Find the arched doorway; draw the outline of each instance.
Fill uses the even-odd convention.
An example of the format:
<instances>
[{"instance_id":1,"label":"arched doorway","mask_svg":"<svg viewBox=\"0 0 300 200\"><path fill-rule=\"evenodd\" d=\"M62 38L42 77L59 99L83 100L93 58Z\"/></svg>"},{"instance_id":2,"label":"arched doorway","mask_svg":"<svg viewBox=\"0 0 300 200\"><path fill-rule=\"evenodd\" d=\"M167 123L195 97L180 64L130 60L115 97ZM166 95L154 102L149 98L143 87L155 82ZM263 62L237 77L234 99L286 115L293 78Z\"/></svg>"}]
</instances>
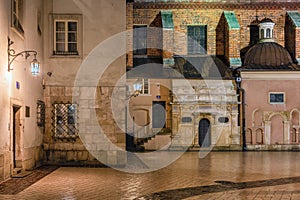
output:
<instances>
[{"instance_id":1,"label":"arched doorway","mask_svg":"<svg viewBox=\"0 0 300 200\"><path fill-rule=\"evenodd\" d=\"M200 147L209 147L211 144L211 138L210 121L208 119L204 118L205 119L201 119L199 123L199 129L198 131L199 135L198 139L199 137L199 143Z\"/></svg>"}]
</instances>

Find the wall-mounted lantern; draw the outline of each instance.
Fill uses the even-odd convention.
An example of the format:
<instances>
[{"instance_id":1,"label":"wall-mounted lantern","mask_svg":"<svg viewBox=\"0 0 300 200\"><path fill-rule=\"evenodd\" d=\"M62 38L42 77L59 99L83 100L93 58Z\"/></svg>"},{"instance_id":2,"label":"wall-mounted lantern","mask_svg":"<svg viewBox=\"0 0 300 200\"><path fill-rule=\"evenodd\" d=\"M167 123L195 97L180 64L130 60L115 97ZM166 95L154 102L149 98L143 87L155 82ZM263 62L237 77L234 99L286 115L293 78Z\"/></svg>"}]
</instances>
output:
<instances>
[{"instance_id":1,"label":"wall-mounted lantern","mask_svg":"<svg viewBox=\"0 0 300 200\"><path fill-rule=\"evenodd\" d=\"M28 50L22 51L18 53L14 52L16 51L10 47L14 42L9 39L11 38L8 38L8 51L7 49L8 55L8 71L14 70L13 69L11 65L16 58L21 55L22 56L24 56L26 60L29 56L33 55L34 57L34 58L30 64L31 66L31 73L33 76L37 76L39 74L40 70L40 64L37 60L36 58L37 52L33 50Z\"/></svg>"}]
</instances>

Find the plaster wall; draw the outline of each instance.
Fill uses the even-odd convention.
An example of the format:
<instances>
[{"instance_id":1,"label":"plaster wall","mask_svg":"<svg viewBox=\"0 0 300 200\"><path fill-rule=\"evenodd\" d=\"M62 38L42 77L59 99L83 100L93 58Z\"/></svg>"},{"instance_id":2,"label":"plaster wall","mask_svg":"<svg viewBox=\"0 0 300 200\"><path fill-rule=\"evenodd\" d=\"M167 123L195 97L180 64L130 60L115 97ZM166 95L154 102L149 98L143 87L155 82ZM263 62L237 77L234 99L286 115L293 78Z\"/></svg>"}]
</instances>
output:
<instances>
[{"instance_id":1,"label":"plaster wall","mask_svg":"<svg viewBox=\"0 0 300 200\"><path fill-rule=\"evenodd\" d=\"M8 44L8 36L14 43L10 46L17 53L26 50L33 50L37 51L37 58L41 65L42 70L44 66L43 59L42 37L37 30L38 22L38 14L42 11L43 5L43 1L35 0L29 0L23 2L23 7L22 26L24 30L24 35L22 36L11 27L11 1L2 1L0 5L1 15L0 25L1 29L0 46L1 55L0 62L1 67L0 72L0 88L1 92L0 105L0 111L2 115L0 122L0 180L6 179L10 177L13 167L13 145L12 141L13 135L13 128L12 117L13 113L12 108L13 105L20 106L20 146L22 153L20 159L21 166L23 170L30 169L40 165L41 155L41 146L43 134L43 129L37 126L36 104L38 100L43 100L42 75L32 77L30 70L30 62L34 56L29 56L27 60L21 56L17 57L11 65L12 70L8 73L8 56L7 52ZM30 115L25 118L25 109L26 105L30 110ZM18 81L19 89L15 86Z\"/></svg>"},{"instance_id":2,"label":"plaster wall","mask_svg":"<svg viewBox=\"0 0 300 200\"><path fill-rule=\"evenodd\" d=\"M252 132L252 142L248 141L249 144L273 145L279 145L279 147L273 147L281 149L280 145L287 145L292 144L291 135L291 129L293 125L292 121L295 121L293 111L297 111L299 108L299 89L298 85L300 80L297 76L298 72L272 72L268 74L264 73L247 74L245 71L242 75L242 88L244 88L246 92L245 96L246 128L248 131ZM269 93L273 93L276 92L284 93L285 101L283 104L273 104L269 103ZM258 129L262 130L263 143L262 143L257 140L258 135L256 133ZM251 137L248 138L250 141Z\"/></svg>"}]
</instances>

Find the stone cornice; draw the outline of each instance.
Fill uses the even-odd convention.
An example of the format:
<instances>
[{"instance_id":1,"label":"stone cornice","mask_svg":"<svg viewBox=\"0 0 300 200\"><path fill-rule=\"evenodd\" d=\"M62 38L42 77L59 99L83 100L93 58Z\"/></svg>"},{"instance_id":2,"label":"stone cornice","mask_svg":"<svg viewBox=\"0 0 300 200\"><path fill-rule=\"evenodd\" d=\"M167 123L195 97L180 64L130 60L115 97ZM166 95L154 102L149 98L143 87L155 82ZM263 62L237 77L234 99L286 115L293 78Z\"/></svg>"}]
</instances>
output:
<instances>
[{"instance_id":1,"label":"stone cornice","mask_svg":"<svg viewBox=\"0 0 300 200\"><path fill-rule=\"evenodd\" d=\"M221 9L225 10L242 9L266 9L270 10L274 9L275 10L279 9L290 10L300 9L300 4L295 2L275 3L270 3L265 2L261 3L198 3L156 3L151 2L147 3L133 3L133 8L136 9Z\"/></svg>"},{"instance_id":2,"label":"stone cornice","mask_svg":"<svg viewBox=\"0 0 300 200\"><path fill-rule=\"evenodd\" d=\"M257 71L253 72L249 71L242 71L241 73L242 81L245 80L300 80L300 71Z\"/></svg>"}]
</instances>

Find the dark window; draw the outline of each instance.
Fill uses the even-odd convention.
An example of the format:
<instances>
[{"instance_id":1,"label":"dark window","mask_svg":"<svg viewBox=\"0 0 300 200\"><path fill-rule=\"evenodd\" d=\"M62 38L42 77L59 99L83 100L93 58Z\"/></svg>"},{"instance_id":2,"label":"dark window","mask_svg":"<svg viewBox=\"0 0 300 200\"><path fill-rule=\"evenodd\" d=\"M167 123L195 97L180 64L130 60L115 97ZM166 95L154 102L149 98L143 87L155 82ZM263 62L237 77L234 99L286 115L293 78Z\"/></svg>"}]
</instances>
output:
<instances>
[{"instance_id":1,"label":"dark window","mask_svg":"<svg viewBox=\"0 0 300 200\"><path fill-rule=\"evenodd\" d=\"M250 45L254 45L258 43L259 39L259 27L256 25L251 25L250 28Z\"/></svg>"},{"instance_id":2,"label":"dark window","mask_svg":"<svg viewBox=\"0 0 300 200\"><path fill-rule=\"evenodd\" d=\"M146 55L147 53L147 25L134 25L133 28L133 51L135 55Z\"/></svg>"},{"instance_id":3,"label":"dark window","mask_svg":"<svg viewBox=\"0 0 300 200\"><path fill-rule=\"evenodd\" d=\"M152 110L152 127L155 128L165 128L166 118L166 102L164 101L153 101Z\"/></svg>"},{"instance_id":4,"label":"dark window","mask_svg":"<svg viewBox=\"0 0 300 200\"><path fill-rule=\"evenodd\" d=\"M188 54L206 54L207 46L207 26L189 26L187 27L188 35Z\"/></svg>"},{"instance_id":5,"label":"dark window","mask_svg":"<svg viewBox=\"0 0 300 200\"><path fill-rule=\"evenodd\" d=\"M219 117L218 119L219 123L228 123L229 122L229 118L227 117Z\"/></svg>"},{"instance_id":6,"label":"dark window","mask_svg":"<svg viewBox=\"0 0 300 200\"><path fill-rule=\"evenodd\" d=\"M190 117L184 117L181 119L182 123L188 123L192 122L192 118Z\"/></svg>"},{"instance_id":7,"label":"dark window","mask_svg":"<svg viewBox=\"0 0 300 200\"><path fill-rule=\"evenodd\" d=\"M284 97L284 93L270 93L269 100L269 102L273 104L277 104L284 103L285 101Z\"/></svg>"},{"instance_id":8,"label":"dark window","mask_svg":"<svg viewBox=\"0 0 300 200\"><path fill-rule=\"evenodd\" d=\"M27 106L25 108L25 117L28 118L30 117L30 108L31 107Z\"/></svg>"},{"instance_id":9,"label":"dark window","mask_svg":"<svg viewBox=\"0 0 300 200\"><path fill-rule=\"evenodd\" d=\"M265 38L264 33L264 29L261 29L261 38Z\"/></svg>"}]
</instances>

